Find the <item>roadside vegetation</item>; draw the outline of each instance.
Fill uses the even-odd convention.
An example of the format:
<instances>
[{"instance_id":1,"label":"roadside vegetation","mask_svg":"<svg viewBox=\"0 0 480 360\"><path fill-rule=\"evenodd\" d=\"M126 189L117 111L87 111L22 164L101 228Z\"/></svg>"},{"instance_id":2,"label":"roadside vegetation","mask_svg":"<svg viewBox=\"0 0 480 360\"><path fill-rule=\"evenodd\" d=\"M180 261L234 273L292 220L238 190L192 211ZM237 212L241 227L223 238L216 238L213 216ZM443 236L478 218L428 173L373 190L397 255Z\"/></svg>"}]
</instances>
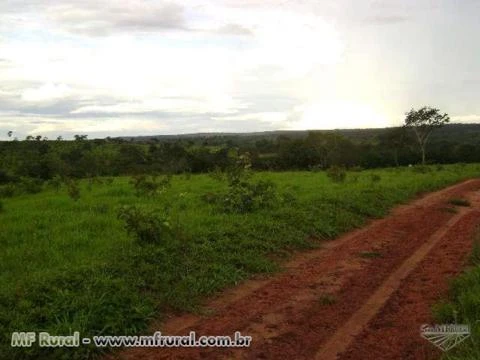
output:
<instances>
[{"instance_id":1,"label":"roadside vegetation","mask_svg":"<svg viewBox=\"0 0 480 360\"><path fill-rule=\"evenodd\" d=\"M392 206L410 199L418 193L436 190L464 179L480 176L480 164L461 165L427 166L421 171L410 167L373 170L339 168L331 171L253 172L250 155L233 153L224 169L205 174L184 174L171 176L91 177L86 179L52 178L48 183L5 185L12 193L2 197L0 244L0 331L2 339L10 339L12 331L47 331L54 335L66 335L78 330L82 336L145 333L150 319L160 317L168 311L194 311L199 309L202 298L241 281L256 273L267 273L277 270L281 260L290 256L294 250L314 247L351 229L363 225L368 218L384 216ZM99 350L86 346L74 349L10 348L10 341L0 343L0 359L81 359L94 356Z\"/></svg>"},{"instance_id":2,"label":"roadside vegetation","mask_svg":"<svg viewBox=\"0 0 480 360\"><path fill-rule=\"evenodd\" d=\"M480 229L478 229L477 234L474 240L474 245L469 266L464 273L457 277L451 284L448 301L440 302L432 308L437 322L444 324L465 324L470 326L471 336L462 343L451 350L442 357L442 359L449 360L475 360L480 359L480 256Z\"/></svg>"}]
</instances>

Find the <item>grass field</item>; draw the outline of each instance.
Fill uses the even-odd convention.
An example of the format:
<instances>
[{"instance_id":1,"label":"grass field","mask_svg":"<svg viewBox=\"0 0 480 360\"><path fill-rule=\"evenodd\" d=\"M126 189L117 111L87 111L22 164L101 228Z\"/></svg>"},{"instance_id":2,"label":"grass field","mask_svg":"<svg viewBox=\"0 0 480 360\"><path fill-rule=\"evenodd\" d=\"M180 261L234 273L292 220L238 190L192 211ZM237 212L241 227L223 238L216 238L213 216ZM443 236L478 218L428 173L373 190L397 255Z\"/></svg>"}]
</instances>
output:
<instances>
[{"instance_id":1,"label":"grass field","mask_svg":"<svg viewBox=\"0 0 480 360\"><path fill-rule=\"evenodd\" d=\"M245 214L227 213L204 201L204 195L225 190L227 185L207 175L173 176L171 188L157 196L137 197L128 178L116 178L112 184L88 184L86 180L81 183L81 198L77 201L71 200L64 187L57 191L47 189L37 194L19 196L2 200L3 208L0 212L0 241L2 248L0 255L0 328L2 336L0 355L7 359L25 358L44 359L66 358L71 359L93 356L98 350L86 346L70 350L30 348L16 349L10 347L11 331L47 331L55 335L66 335L78 330L84 336L99 335L127 335L145 331L149 320L171 310L196 310L200 299L257 273L267 273L277 270L281 259L288 257L293 250L313 247L346 231L362 225L369 218L383 216L394 205L405 201L422 192L432 191L467 178L480 176L480 165L458 165L432 167L422 173L413 168L373 170L348 173L345 183L334 183L322 172L256 173L253 178L271 180L276 184L279 199L275 206ZM116 216L120 207L133 204L146 211L168 207L175 236L155 244L139 244L125 231L123 221Z\"/></svg>"}]
</instances>

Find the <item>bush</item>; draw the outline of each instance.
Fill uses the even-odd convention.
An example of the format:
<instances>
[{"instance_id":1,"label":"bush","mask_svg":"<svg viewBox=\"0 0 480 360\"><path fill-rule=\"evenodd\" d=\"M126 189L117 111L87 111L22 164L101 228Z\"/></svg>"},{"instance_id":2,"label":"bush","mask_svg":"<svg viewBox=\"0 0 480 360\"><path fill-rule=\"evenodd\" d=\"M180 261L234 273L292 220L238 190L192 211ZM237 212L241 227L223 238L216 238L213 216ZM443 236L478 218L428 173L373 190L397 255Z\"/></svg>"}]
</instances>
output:
<instances>
[{"instance_id":1,"label":"bush","mask_svg":"<svg viewBox=\"0 0 480 360\"><path fill-rule=\"evenodd\" d=\"M169 217L166 212L152 211L148 212L140 209L135 206L122 206L118 212L118 218L124 221L124 225L125 229L129 234L134 236L139 243L160 243L172 235L172 228L170 224Z\"/></svg>"},{"instance_id":2,"label":"bush","mask_svg":"<svg viewBox=\"0 0 480 360\"><path fill-rule=\"evenodd\" d=\"M318 172L322 170L323 170L323 166L319 164L315 165L313 165L309 166L309 170L313 172Z\"/></svg>"},{"instance_id":3,"label":"bush","mask_svg":"<svg viewBox=\"0 0 480 360\"><path fill-rule=\"evenodd\" d=\"M29 194L35 194L41 192L43 187L43 183L42 181L38 179L28 178L21 178L20 184L19 185L22 191Z\"/></svg>"},{"instance_id":4,"label":"bush","mask_svg":"<svg viewBox=\"0 0 480 360\"><path fill-rule=\"evenodd\" d=\"M134 185L135 192L137 196L153 196L163 192L170 186L171 182L171 176L162 176L160 179L156 176L137 175L130 180L130 184Z\"/></svg>"},{"instance_id":5,"label":"bush","mask_svg":"<svg viewBox=\"0 0 480 360\"><path fill-rule=\"evenodd\" d=\"M67 188L67 192L70 198L74 200L74 201L78 201L79 200L81 195L79 186L77 181L70 179L66 181Z\"/></svg>"},{"instance_id":6,"label":"bush","mask_svg":"<svg viewBox=\"0 0 480 360\"><path fill-rule=\"evenodd\" d=\"M217 194L213 192L207 192L201 196L201 200L206 203L209 204L214 204L218 202L219 198L218 194Z\"/></svg>"},{"instance_id":7,"label":"bush","mask_svg":"<svg viewBox=\"0 0 480 360\"><path fill-rule=\"evenodd\" d=\"M12 181L13 180L11 176L9 176L7 172L3 170L0 169L0 184L6 184Z\"/></svg>"},{"instance_id":8,"label":"bush","mask_svg":"<svg viewBox=\"0 0 480 360\"><path fill-rule=\"evenodd\" d=\"M217 181L224 181L226 177L226 175L222 172L221 168L217 166L213 170L208 173L209 177Z\"/></svg>"},{"instance_id":9,"label":"bush","mask_svg":"<svg viewBox=\"0 0 480 360\"><path fill-rule=\"evenodd\" d=\"M412 167L413 172L417 173L421 173L423 174L431 172L433 170L429 167L424 165L416 165Z\"/></svg>"},{"instance_id":10,"label":"bush","mask_svg":"<svg viewBox=\"0 0 480 360\"><path fill-rule=\"evenodd\" d=\"M104 183L108 185L112 185L114 181L114 178L112 177L108 177L104 179Z\"/></svg>"},{"instance_id":11,"label":"bush","mask_svg":"<svg viewBox=\"0 0 480 360\"><path fill-rule=\"evenodd\" d=\"M60 175L56 175L48 182L48 186L52 188L57 192L61 189L62 184L63 180Z\"/></svg>"},{"instance_id":12,"label":"bush","mask_svg":"<svg viewBox=\"0 0 480 360\"><path fill-rule=\"evenodd\" d=\"M327 175L333 182L340 183L344 182L346 178L346 171L344 167L338 166L331 166L331 167L327 169L326 173Z\"/></svg>"},{"instance_id":13,"label":"bush","mask_svg":"<svg viewBox=\"0 0 480 360\"><path fill-rule=\"evenodd\" d=\"M243 182L230 186L228 191L223 198L223 210L226 212L245 213L260 209L271 207L277 200L276 188L274 183L270 181L262 181L264 180L255 183Z\"/></svg>"},{"instance_id":14,"label":"bush","mask_svg":"<svg viewBox=\"0 0 480 360\"><path fill-rule=\"evenodd\" d=\"M11 184L6 184L8 185L1 186L0 189L0 197L6 198L13 197L17 191L15 185Z\"/></svg>"},{"instance_id":15,"label":"bush","mask_svg":"<svg viewBox=\"0 0 480 360\"><path fill-rule=\"evenodd\" d=\"M362 172L364 169L360 166L354 166L350 168L350 171L355 172Z\"/></svg>"}]
</instances>

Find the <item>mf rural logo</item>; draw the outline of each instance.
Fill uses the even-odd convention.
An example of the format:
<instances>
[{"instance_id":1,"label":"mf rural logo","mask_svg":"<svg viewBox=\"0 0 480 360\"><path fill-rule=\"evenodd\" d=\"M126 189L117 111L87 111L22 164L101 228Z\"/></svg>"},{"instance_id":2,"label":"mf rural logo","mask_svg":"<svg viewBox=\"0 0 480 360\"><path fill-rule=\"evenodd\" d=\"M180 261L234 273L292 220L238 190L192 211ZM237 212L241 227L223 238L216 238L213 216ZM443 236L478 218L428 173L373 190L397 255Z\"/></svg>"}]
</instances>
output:
<instances>
[{"instance_id":1,"label":"mf rural logo","mask_svg":"<svg viewBox=\"0 0 480 360\"><path fill-rule=\"evenodd\" d=\"M457 324L445 324L443 325L422 325L420 329L421 336L429 341L434 345L443 351L447 351L453 348L468 338L471 334L469 325Z\"/></svg>"}]
</instances>

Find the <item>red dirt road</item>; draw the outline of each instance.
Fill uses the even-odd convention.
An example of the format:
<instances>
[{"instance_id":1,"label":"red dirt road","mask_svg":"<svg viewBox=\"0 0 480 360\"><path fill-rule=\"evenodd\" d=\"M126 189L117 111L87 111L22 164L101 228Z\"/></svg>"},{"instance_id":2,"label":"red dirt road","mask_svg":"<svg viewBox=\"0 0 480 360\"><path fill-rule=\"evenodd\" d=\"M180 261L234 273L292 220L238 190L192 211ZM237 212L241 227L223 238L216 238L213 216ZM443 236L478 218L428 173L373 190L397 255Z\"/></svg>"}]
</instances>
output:
<instances>
[{"instance_id":1,"label":"red dirt road","mask_svg":"<svg viewBox=\"0 0 480 360\"><path fill-rule=\"evenodd\" d=\"M420 337L420 325L431 322L430 306L446 294L449 280L461 271L471 250L473 234L480 223L480 180L470 180L438 192L429 194L409 204L398 207L386 218L372 221L369 225L325 244L320 249L300 254L286 266L286 271L267 279L250 280L206 303L209 315L187 315L169 318L164 324L156 324L152 331L161 330L164 335L188 335L190 331L196 331L197 335L232 335L236 330L253 338L251 347L242 349L210 348L131 348L110 356L111 359L288 359L437 359L440 353L429 343ZM471 207L455 207L448 204L448 200L455 197L468 198L471 203Z\"/></svg>"}]
</instances>

